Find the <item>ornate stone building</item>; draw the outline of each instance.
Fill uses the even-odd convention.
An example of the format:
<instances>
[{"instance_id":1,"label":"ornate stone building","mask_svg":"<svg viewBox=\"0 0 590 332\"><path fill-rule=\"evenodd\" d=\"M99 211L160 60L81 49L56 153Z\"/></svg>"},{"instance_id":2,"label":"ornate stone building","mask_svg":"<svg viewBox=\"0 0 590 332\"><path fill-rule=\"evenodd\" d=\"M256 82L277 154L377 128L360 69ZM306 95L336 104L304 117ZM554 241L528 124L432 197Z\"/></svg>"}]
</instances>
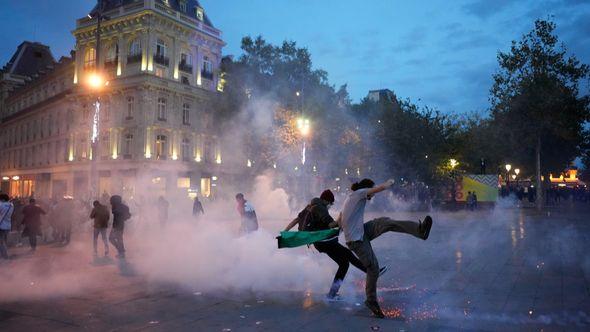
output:
<instances>
[{"instance_id":1,"label":"ornate stone building","mask_svg":"<svg viewBox=\"0 0 590 332\"><path fill-rule=\"evenodd\" d=\"M100 26L99 62L96 61L96 8L86 17L77 20L75 30L76 46L70 57L55 61L46 46L36 43L24 42L1 72L0 89L0 163L1 189L15 196L64 196L84 197L90 191L90 160L96 157L99 180L99 191L133 196L137 191L149 190L154 194L179 190L199 191L207 197L221 165L222 158L211 117L221 86L217 79L223 44L220 31L215 28L196 0L103 0L103 19ZM98 156L92 156L91 139L96 99L100 104ZM107 83L99 89L92 89L88 82L96 71L107 77Z\"/></svg>"}]
</instances>

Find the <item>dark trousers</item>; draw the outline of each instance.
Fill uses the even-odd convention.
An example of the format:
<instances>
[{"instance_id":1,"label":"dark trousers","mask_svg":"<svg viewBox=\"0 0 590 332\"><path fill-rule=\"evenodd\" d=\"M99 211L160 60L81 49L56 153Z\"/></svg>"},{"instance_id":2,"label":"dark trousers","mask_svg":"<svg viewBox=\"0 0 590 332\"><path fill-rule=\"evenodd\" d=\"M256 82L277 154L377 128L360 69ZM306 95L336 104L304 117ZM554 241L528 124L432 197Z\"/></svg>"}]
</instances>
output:
<instances>
[{"instance_id":1,"label":"dark trousers","mask_svg":"<svg viewBox=\"0 0 590 332\"><path fill-rule=\"evenodd\" d=\"M348 242L347 245L358 257L363 264L367 268L366 279L366 295L367 301L375 303L377 299L376 291L377 287L377 282L379 275L379 263L373 251L370 241L387 232L395 232L406 233L421 238L421 234L419 231L419 223L411 221L397 221L386 217L382 217L370 221L364 224L364 236L363 240L359 241Z\"/></svg>"},{"instance_id":2,"label":"dark trousers","mask_svg":"<svg viewBox=\"0 0 590 332\"><path fill-rule=\"evenodd\" d=\"M29 241L31 249L34 250L36 249L37 243L37 235L35 234L31 234L27 237L29 237Z\"/></svg>"},{"instance_id":3,"label":"dark trousers","mask_svg":"<svg viewBox=\"0 0 590 332\"><path fill-rule=\"evenodd\" d=\"M5 259L8 259L7 244L7 239L9 231L10 230L0 230L0 256Z\"/></svg>"},{"instance_id":4,"label":"dark trousers","mask_svg":"<svg viewBox=\"0 0 590 332\"><path fill-rule=\"evenodd\" d=\"M338 264L338 269L334 278L334 283L338 280L342 281L345 277L350 265L351 264L356 267L363 272L367 271L363 264L352 252L352 251L343 246L336 239L334 240L314 243L314 246L319 252L327 254L332 260Z\"/></svg>"},{"instance_id":5,"label":"dark trousers","mask_svg":"<svg viewBox=\"0 0 590 332\"><path fill-rule=\"evenodd\" d=\"M117 250L119 255L124 255L125 251L124 243L123 238L123 229L117 229L113 228L110 233L109 236L109 240Z\"/></svg>"}]
</instances>

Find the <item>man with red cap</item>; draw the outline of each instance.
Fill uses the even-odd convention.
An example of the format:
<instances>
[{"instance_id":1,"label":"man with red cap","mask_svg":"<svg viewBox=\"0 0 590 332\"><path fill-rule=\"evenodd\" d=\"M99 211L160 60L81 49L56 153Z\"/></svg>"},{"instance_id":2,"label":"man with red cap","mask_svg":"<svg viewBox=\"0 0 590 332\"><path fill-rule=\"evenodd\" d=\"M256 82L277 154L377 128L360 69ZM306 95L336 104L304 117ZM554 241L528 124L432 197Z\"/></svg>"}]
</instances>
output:
<instances>
[{"instance_id":1,"label":"man with red cap","mask_svg":"<svg viewBox=\"0 0 590 332\"><path fill-rule=\"evenodd\" d=\"M339 226L330 215L328 210L335 200L333 193L329 190L325 190L319 198L313 198L307 207L299 213L297 217L286 226L285 231L288 231L299 223L299 231L319 231L337 227ZM360 260L347 248L339 244L337 235L334 237L313 243L314 247L320 252L326 254L339 265L331 287L326 297L328 301L334 301L339 299L338 291L347 273L350 264L352 264L360 270L366 273L366 269ZM386 268L382 267L381 273L385 272Z\"/></svg>"}]
</instances>

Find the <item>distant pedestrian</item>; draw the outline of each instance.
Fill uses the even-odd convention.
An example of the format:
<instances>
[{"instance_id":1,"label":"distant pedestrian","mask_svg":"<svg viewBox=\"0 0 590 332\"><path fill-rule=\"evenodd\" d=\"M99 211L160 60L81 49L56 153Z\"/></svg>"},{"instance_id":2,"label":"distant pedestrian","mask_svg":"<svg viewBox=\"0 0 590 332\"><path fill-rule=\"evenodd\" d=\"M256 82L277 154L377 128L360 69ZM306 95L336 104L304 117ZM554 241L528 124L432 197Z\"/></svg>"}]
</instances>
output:
<instances>
[{"instance_id":1,"label":"distant pedestrian","mask_svg":"<svg viewBox=\"0 0 590 332\"><path fill-rule=\"evenodd\" d=\"M110 203L112 207L111 211L113 215L113 226L109 238L110 242L114 245L118 252L117 258L125 258L125 252L126 252L123 239L124 225L125 221L131 217L128 206L123 203L121 196L117 195L113 195L110 199Z\"/></svg>"},{"instance_id":2,"label":"distant pedestrian","mask_svg":"<svg viewBox=\"0 0 590 332\"><path fill-rule=\"evenodd\" d=\"M97 240L99 233L101 236L104 244L105 256L109 256L109 244L107 240L107 231L110 215L107 206L103 205L96 199L93 203L93 208L89 217L94 220L93 245L94 252L94 256L97 256Z\"/></svg>"},{"instance_id":3,"label":"distant pedestrian","mask_svg":"<svg viewBox=\"0 0 590 332\"><path fill-rule=\"evenodd\" d=\"M158 211L158 219L161 226L165 226L168 220L168 216L169 202L162 196L161 195L158 199L157 205Z\"/></svg>"},{"instance_id":4,"label":"distant pedestrian","mask_svg":"<svg viewBox=\"0 0 590 332\"><path fill-rule=\"evenodd\" d=\"M9 195L2 193L0 196L0 257L4 259L8 259L9 258L7 250L7 240L8 234L11 230L12 226L11 218L14 211L14 206L9 200Z\"/></svg>"},{"instance_id":5,"label":"distant pedestrian","mask_svg":"<svg viewBox=\"0 0 590 332\"><path fill-rule=\"evenodd\" d=\"M235 197L237 204L237 210L241 218L241 223L240 232L243 234L252 232L258 230L258 222L256 213L254 208L244 197L243 193L238 193Z\"/></svg>"},{"instance_id":6,"label":"distant pedestrian","mask_svg":"<svg viewBox=\"0 0 590 332\"><path fill-rule=\"evenodd\" d=\"M472 206L473 206L472 210L474 210L478 208L478 199L475 191L473 191L472 194Z\"/></svg>"},{"instance_id":7,"label":"distant pedestrian","mask_svg":"<svg viewBox=\"0 0 590 332\"><path fill-rule=\"evenodd\" d=\"M203 206L198 197L197 195L194 200L193 205L192 213L194 217L198 218L203 215L204 215L204 211Z\"/></svg>"},{"instance_id":8,"label":"distant pedestrian","mask_svg":"<svg viewBox=\"0 0 590 332\"><path fill-rule=\"evenodd\" d=\"M31 198L28 205L23 208L23 219L24 229L22 233L22 237L28 237L32 253L36 250L37 242L37 236L42 236L41 227L41 215L45 215L47 213L40 206L36 204L36 200L33 198Z\"/></svg>"}]
</instances>

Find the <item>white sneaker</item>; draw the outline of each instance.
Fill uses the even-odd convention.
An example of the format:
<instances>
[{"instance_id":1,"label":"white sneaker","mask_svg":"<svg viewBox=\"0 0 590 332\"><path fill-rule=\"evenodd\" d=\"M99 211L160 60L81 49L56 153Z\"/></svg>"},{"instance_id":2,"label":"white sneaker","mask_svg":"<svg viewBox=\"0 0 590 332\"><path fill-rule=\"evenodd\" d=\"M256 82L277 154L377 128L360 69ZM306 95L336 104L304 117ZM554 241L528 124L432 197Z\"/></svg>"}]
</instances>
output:
<instances>
[{"instance_id":1,"label":"white sneaker","mask_svg":"<svg viewBox=\"0 0 590 332\"><path fill-rule=\"evenodd\" d=\"M336 294L336 295L332 297L328 295L326 295L325 300L327 302L331 302L329 303L335 302L339 302L343 301L343 299L340 295Z\"/></svg>"}]
</instances>

